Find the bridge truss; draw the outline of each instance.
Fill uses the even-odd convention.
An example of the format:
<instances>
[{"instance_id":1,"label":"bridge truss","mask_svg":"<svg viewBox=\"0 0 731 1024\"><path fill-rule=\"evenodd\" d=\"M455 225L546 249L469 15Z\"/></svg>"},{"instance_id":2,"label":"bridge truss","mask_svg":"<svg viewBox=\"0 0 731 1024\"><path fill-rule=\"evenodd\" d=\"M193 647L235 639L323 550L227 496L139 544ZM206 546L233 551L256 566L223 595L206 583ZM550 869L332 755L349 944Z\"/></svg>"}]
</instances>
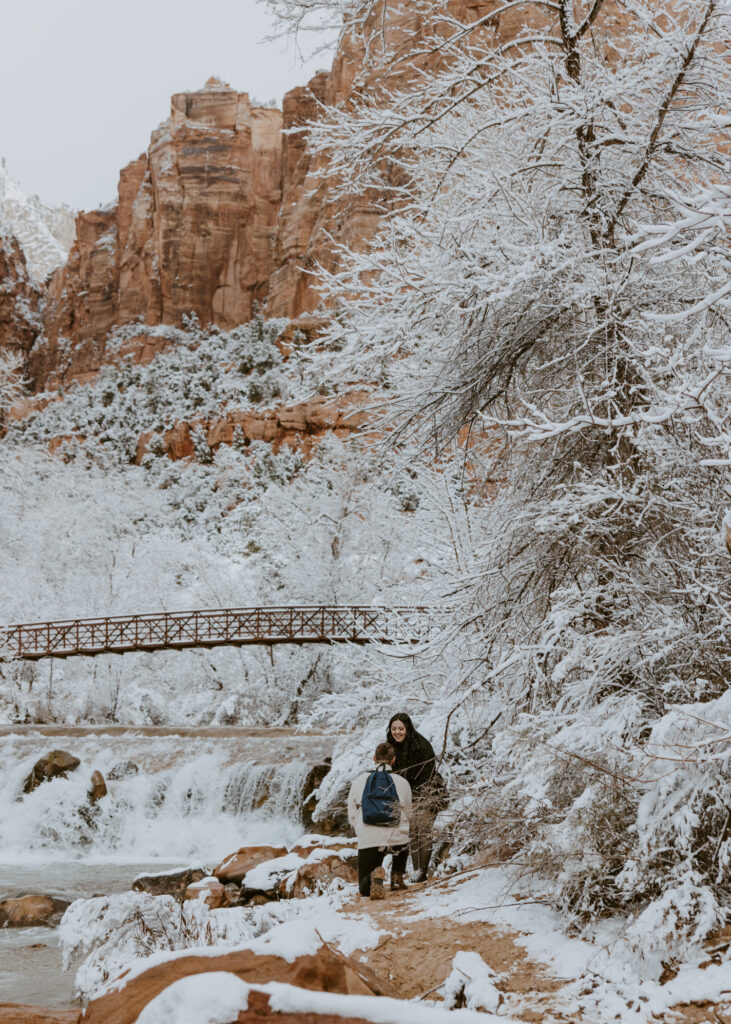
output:
<instances>
[{"instance_id":1,"label":"bridge truss","mask_svg":"<svg viewBox=\"0 0 731 1024\"><path fill-rule=\"evenodd\" d=\"M49 657L91 656L112 653L226 646L296 644L415 644L427 639L435 623L434 610L417 607L319 606L275 606L159 613L41 622L0 626L0 658L17 658L31 661Z\"/></svg>"}]
</instances>

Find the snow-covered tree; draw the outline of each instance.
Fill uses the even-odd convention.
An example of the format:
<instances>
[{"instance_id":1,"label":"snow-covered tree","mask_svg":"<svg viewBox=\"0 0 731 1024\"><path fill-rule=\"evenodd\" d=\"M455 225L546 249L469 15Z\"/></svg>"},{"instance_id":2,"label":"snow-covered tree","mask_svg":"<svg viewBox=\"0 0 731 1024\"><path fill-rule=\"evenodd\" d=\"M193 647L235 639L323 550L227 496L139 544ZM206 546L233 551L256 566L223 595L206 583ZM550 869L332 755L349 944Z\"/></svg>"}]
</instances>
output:
<instances>
[{"instance_id":1,"label":"snow-covered tree","mask_svg":"<svg viewBox=\"0 0 731 1024\"><path fill-rule=\"evenodd\" d=\"M20 396L23 388L22 367L22 360L17 353L6 351L0 351L0 428L9 409L13 406Z\"/></svg>"},{"instance_id":2,"label":"snow-covered tree","mask_svg":"<svg viewBox=\"0 0 731 1024\"><path fill-rule=\"evenodd\" d=\"M352 372L386 386L389 439L415 437L424 449L442 451L459 438L493 471L494 493L480 517L482 538L466 576L462 615L471 630L479 623L480 651L460 674L463 694L505 707L494 743L471 748L484 759L472 779L494 772L501 785L473 784L476 799L464 827L503 837L556 877L556 899L579 918L651 899L655 923L673 921L676 934L707 931L724 916L720 904L731 889L726 863L730 843L726 810L731 746L694 747L694 768L682 757L663 769L670 719L721 716L731 663L731 566L719 530L729 487L727 283L731 256L719 238L713 260L657 260L637 250L637 224L666 224L673 216L673 198L711 189L725 168L722 141L731 92L726 50L731 12L723 0L511 0L472 6L441 0L360 3L355 0L269 0L292 28L331 21L363 66L350 100L308 127L309 137L324 154L342 203L359 196L385 211L379 235L362 251L340 247L338 268L322 271L325 294L335 311L329 337Z\"/></svg>"}]
</instances>

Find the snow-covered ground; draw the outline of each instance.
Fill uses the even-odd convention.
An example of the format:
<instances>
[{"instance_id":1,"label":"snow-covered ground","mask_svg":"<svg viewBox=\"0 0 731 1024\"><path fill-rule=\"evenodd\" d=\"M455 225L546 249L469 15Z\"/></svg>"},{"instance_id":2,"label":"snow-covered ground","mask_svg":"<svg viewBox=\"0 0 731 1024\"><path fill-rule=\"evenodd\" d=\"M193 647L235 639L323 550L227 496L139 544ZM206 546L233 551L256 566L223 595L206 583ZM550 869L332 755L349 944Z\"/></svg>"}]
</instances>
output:
<instances>
[{"instance_id":1,"label":"snow-covered ground","mask_svg":"<svg viewBox=\"0 0 731 1024\"><path fill-rule=\"evenodd\" d=\"M428 885L376 904L357 898L354 886L337 881L325 894L256 907L210 910L200 901L184 905L186 940L173 952L162 942L145 955L132 922L141 916L169 940L179 923L180 913L172 900L127 893L104 900L82 900L71 906L61 927L61 940L67 957L84 956L76 978L79 989L92 997L122 986L151 967L191 953L213 957L235 949L278 955L291 963L296 957L314 954L323 942L385 974L378 955L389 947L402 972L389 978L400 989L411 970L431 979L432 989L396 1003L389 999L323 996L276 984L253 987L270 995L272 1004L281 1009L349 1015L386 1024L534 1020L538 1011L546 1024L570 1019L595 1024L616 1020L626 1024L646 1024L682 1004L709 1001L722 1006L731 989L731 962L710 962L706 950L668 972L661 960L638 957L627 940L628 919L610 919L579 937L568 937L562 920L516 872L497 868L476 868L438 879ZM142 1020L163 1024L167 1021L228 1021L228 995L217 1012L214 990L240 999L239 1009L245 1008L247 987L238 986L232 974L215 980L216 973L174 984L150 1004ZM185 998L190 1016L174 1017ZM127 967L123 980L114 980Z\"/></svg>"}]
</instances>

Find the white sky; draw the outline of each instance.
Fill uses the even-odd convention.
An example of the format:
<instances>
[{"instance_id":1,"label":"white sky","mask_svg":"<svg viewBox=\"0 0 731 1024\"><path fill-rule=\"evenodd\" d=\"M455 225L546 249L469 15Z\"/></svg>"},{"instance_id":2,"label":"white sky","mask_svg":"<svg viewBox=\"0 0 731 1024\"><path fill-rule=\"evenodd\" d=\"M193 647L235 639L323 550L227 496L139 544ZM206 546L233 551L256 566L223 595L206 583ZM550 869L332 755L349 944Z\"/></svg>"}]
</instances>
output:
<instances>
[{"instance_id":1,"label":"white sky","mask_svg":"<svg viewBox=\"0 0 731 1024\"><path fill-rule=\"evenodd\" d=\"M303 67L290 43L263 41L274 27L267 9L254 0L0 0L0 157L5 157L8 171L26 191L54 205L63 202L87 210L115 199L119 170L146 149L151 130L169 115L169 100L172 93L200 88L212 74L259 100L280 100L288 89L306 82L318 67L330 66L324 55Z\"/></svg>"}]
</instances>

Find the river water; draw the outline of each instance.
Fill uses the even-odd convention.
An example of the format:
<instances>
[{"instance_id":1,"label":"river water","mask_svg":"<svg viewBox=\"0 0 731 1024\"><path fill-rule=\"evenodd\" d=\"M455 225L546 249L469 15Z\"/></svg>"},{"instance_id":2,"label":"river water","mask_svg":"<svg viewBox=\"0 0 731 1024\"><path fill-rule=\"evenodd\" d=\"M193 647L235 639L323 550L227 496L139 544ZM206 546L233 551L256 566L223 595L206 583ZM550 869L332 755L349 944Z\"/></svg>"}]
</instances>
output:
<instances>
[{"instance_id":1,"label":"river water","mask_svg":"<svg viewBox=\"0 0 731 1024\"><path fill-rule=\"evenodd\" d=\"M281 730L226 728L187 730L0 726L0 898L35 892L69 899L124 892L137 874L200 864L209 868L228 853L244 845L289 843L303 832L298 817L302 786L310 766L322 760L331 747L326 737ZM0 929L0 1001L26 1002L55 1007L73 1005L73 970L62 972L55 930L50 928ZM57 778L23 797L22 784L36 760L53 749L63 749L81 758L81 765L65 779ZM100 770L107 781L108 793L91 812L87 795L93 770Z\"/></svg>"}]
</instances>

